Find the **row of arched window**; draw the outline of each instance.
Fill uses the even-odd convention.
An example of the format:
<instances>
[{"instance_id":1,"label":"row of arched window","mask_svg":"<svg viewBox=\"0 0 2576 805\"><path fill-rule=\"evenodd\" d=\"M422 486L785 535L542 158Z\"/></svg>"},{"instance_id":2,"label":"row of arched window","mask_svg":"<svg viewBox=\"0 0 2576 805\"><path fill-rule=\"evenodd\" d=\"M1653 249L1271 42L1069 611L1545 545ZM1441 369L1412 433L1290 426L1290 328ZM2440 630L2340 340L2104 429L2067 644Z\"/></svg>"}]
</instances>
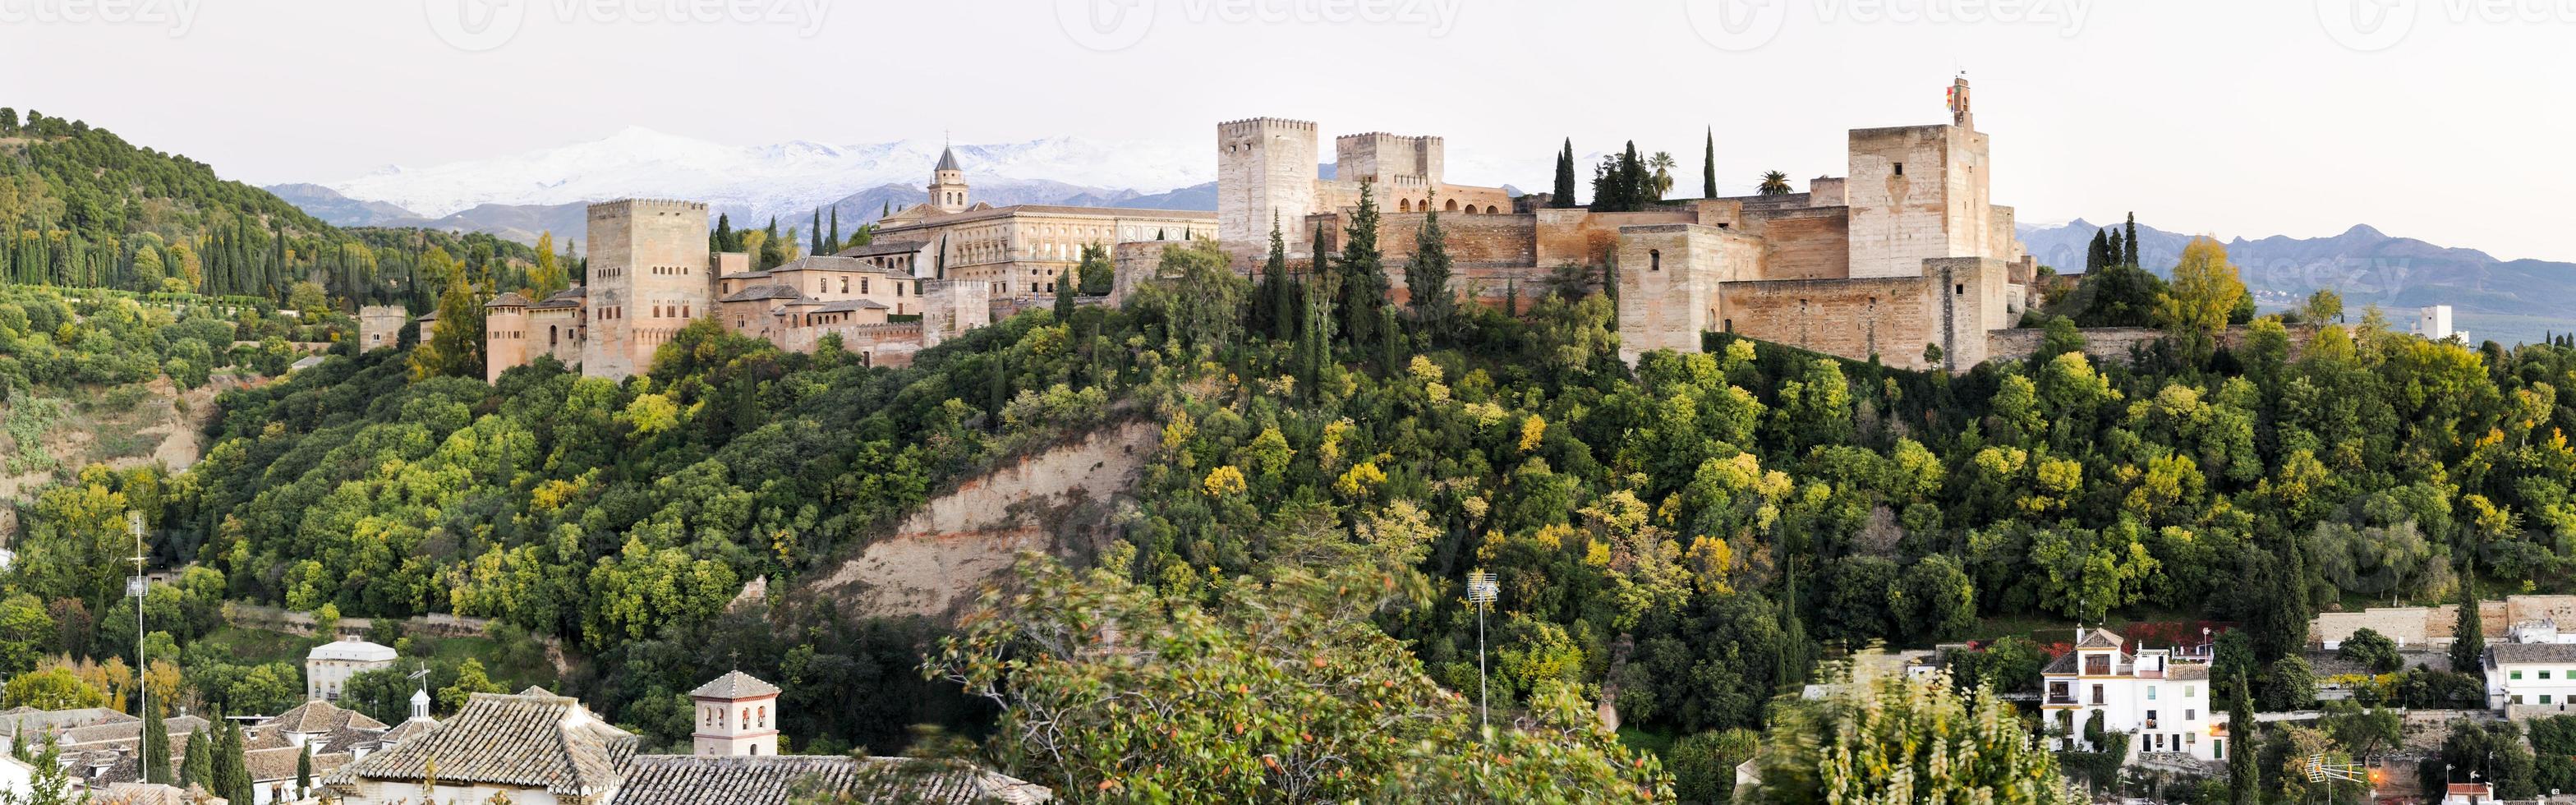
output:
<instances>
[{"instance_id":1,"label":"row of arched window","mask_svg":"<svg viewBox=\"0 0 2576 805\"><path fill-rule=\"evenodd\" d=\"M1484 205L1480 211L1476 205L1470 204L1462 207L1455 198L1447 200L1442 211L1449 212L1463 212L1467 214L1498 214L1499 207L1493 205ZM1420 205L1413 204L1410 199L1399 199L1399 212L1429 212L1432 208L1431 200L1427 199Z\"/></svg>"}]
</instances>

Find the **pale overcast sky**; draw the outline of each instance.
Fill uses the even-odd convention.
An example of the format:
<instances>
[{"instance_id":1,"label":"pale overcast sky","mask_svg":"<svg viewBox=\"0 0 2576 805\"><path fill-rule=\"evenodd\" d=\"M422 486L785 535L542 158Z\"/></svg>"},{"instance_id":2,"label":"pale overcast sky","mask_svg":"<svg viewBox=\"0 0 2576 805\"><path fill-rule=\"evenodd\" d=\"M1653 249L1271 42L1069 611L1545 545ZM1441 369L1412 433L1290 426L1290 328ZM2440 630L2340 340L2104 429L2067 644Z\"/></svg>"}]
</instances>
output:
<instances>
[{"instance_id":1,"label":"pale overcast sky","mask_svg":"<svg viewBox=\"0 0 2576 805\"><path fill-rule=\"evenodd\" d=\"M206 160L227 176L260 183L342 179L385 164L427 165L599 138L631 124L734 145L804 139L843 144L954 134L960 142L1003 142L1066 134L1096 139L1210 140L1215 121L1266 114L1319 120L1327 134L1374 130L1445 135L1453 163L1527 159L1534 172L1509 181L1535 190L1562 136L1588 154L1633 137L1642 149L1674 151L1695 191L1703 126L1717 126L1721 182L1734 191L1768 168L1805 178L1843 173L1845 128L1938 122L1949 77L1964 68L1975 85L1979 126L1994 137L1995 197L2031 222L2137 214L2159 228L2228 235L2332 235L2356 223L2500 256L2576 260L2565 231L2576 168L2559 156L2576 137L2576 4L2551 0L1236 0L955 0L943 3L781 0L0 0L0 104L90 120L140 143Z\"/></svg>"}]
</instances>

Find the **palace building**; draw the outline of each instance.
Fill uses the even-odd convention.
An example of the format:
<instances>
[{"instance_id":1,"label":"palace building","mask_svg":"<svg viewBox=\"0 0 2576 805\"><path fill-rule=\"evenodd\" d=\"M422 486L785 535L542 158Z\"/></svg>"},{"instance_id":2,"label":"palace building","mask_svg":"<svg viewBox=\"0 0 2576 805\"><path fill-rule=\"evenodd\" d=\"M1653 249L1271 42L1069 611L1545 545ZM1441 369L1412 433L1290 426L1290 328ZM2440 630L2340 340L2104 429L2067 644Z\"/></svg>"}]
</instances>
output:
<instances>
[{"instance_id":1,"label":"palace building","mask_svg":"<svg viewBox=\"0 0 2576 805\"><path fill-rule=\"evenodd\" d=\"M1849 130L1845 174L1812 179L1805 192L1667 201L1630 211L1596 211L1446 181L1444 138L1373 133L1338 136L1329 177L1319 175L1317 124L1273 117L1231 121L1216 126L1217 212L977 203L954 150L943 150L921 202L883 218L867 244L754 272L746 255L706 252L707 206L699 202L627 199L590 207L586 284L536 301L506 292L485 305L489 378L544 354L593 376L622 378L649 367L655 350L695 319L712 316L727 330L806 352L831 341L877 365L905 365L917 351L1050 299L1093 245L1110 251L1118 277L1107 303L1157 272L1165 246L1215 238L1246 273L1260 264L1275 226L1297 271L1334 252L1364 196L1380 209L1379 244L1398 303L1408 300L1401 273L1425 224L1437 215L1453 265L1452 287L1472 301L1500 308L1540 296L1566 276L1615 287L1622 357L1632 362L1655 350L1700 351L1707 333L1732 334L1900 368L1963 371L1993 356L2027 353L1989 334L2011 328L2032 304L2036 266L2014 233L2014 209L1991 201L1991 141L1974 127L1968 82L1962 77L1949 88L1949 119L1936 124Z\"/></svg>"}]
</instances>

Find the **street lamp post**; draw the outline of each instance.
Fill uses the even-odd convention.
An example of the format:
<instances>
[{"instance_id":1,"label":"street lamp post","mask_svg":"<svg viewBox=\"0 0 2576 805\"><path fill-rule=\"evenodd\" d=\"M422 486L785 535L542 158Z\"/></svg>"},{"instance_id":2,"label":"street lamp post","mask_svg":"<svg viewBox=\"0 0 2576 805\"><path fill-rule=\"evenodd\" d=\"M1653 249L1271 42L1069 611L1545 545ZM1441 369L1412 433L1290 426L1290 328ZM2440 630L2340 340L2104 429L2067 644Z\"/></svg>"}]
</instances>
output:
<instances>
[{"instance_id":1,"label":"street lamp post","mask_svg":"<svg viewBox=\"0 0 2576 805\"><path fill-rule=\"evenodd\" d=\"M1468 600L1476 606L1478 616L1480 693L1479 715L1480 719L1480 730L1489 729L1489 699L1486 662L1485 616L1487 610L1498 597L1498 588L1494 574L1489 571L1478 570L1470 572L1468 580Z\"/></svg>"},{"instance_id":2,"label":"street lamp post","mask_svg":"<svg viewBox=\"0 0 2576 805\"><path fill-rule=\"evenodd\" d=\"M145 621L144 612L148 590L148 580L143 569L147 559L143 544L144 521L140 510L128 510L127 517L129 529L135 539L134 574L128 579L127 594L135 606L137 625L137 652L135 662L140 705L138 715L146 719L154 716L149 707L148 661L145 655ZM140 747L146 752L145 777L149 779L149 747Z\"/></svg>"}]
</instances>

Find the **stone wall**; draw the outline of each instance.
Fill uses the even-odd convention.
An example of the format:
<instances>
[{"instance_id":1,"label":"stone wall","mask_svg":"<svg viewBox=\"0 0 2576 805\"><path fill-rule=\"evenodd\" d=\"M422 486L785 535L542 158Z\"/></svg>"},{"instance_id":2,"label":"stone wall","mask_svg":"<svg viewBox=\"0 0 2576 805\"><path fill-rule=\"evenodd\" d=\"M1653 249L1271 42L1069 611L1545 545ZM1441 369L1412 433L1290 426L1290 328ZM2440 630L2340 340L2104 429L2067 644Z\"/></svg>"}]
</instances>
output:
<instances>
[{"instance_id":1,"label":"stone wall","mask_svg":"<svg viewBox=\"0 0 2576 805\"><path fill-rule=\"evenodd\" d=\"M1850 276L1849 247L1849 224L1847 211L1841 208L1826 207L1789 210L1750 217L1751 232L1764 237L1769 247L1762 279L1782 280L1805 279L1836 279Z\"/></svg>"},{"instance_id":2,"label":"stone wall","mask_svg":"<svg viewBox=\"0 0 2576 805\"><path fill-rule=\"evenodd\" d=\"M1639 355L1660 349L1694 353L1700 349L1701 332L1719 327L1723 315L1721 295L1743 284L1728 282L1738 266L1752 265L1762 247L1760 239L1730 230L1685 223L1628 227L1618 242L1619 323L1622 359L1633 364Z\"/></svg>"},{"instance_id":3,"label":"stone wall","mask_svg":"<svg viewBox=\"0 0 2576 805\"><path fill-rule=\"evenodd\" d=\"M1477 302L1500 307L1506 287L1544 285L1545 276L1534 257L1535 215L1441 214L1440 223L1453 268L1451 291L1463 295L1473 291ZM1391 283L1391 298L1399 304L1409 304L1410 293L1403 273L1416 248L1419 231L1427 215L1396 213L1382 217L1379 244Z\"/></svg>"},{"instance_id":4,"label":"stone wall","mask_svg":"<svg viewBox=\"0 0 2576 805\"><path fill-rule=\"evenodd\" d=\"M864 357L869 365L897 367L910 365L914 355L923 345L924 328L921 322L889 322L870 324L836 324L786 328L771 339L783 349L809 353L818 348L826 335L840 335L843 350Z\"/></svg>"},{"instance_id":5,"label":"stone wall","mask_svg":"<svg viewBox=\"0 0 2576 805\"><path fill-rule=\"evenodd\" d=\"M2431 607L2375 607L2356 612L2322 612L2311 622L2309 639L2315 647L2343 641L2362 628L2369 628L2408 646L2446 644L2453 638L2458 615L2456 604ZM2562 624L2576 624L2576 595L2519 595L2500 600L2480 601L2480 632L2490 640L2506 638L2514 624L2552 618Z\"/></svg>"},{"instance_id":6,"label":"stone wall","mask_svg":"<svg viewBox=\"0 0 2576 805\"><path fill-rule=\"evenodd\" d=\"M1923 345L1937 340L1935 290L1931 280L1921 276L1906 278L1756 281L1725 284L1722 317L1715 330L1860 360L1874 354L1889 366L1923 369Z\"/></svg>"},{"instance_id":7,"label":"stone wall","mask_svg":"<svg viewBox=\"0 0 2576 805\"><path fill-rule=\"evenodd\" d=\"M1537 267L1549 272L1565 262L1588 267L1603 264L1619 247L1620 228L1628 226L1652 226L1701 223L1694 209L1675 208L1630 212L1594 213L1582 208L1537 210L1534 248Z\"/></svg>"},{"instance_id":8,"label":"stone wall","mask_svg":"<svg viewBox=\"0 0 2576 805\"><path fill-rule=\"evenodd\" d=\"M2150 328L2081 328L2086 341L2084 353L2097 364L2106 362L2126 364L2132 359L2132 350L2153 342L2163 336L2162 331ZM2045 330L2041 328L2015 328L1991 331L1987 335L1989 360L2025 360L2038 352L2045 340Z\"/></svg>"}]
</instances>

